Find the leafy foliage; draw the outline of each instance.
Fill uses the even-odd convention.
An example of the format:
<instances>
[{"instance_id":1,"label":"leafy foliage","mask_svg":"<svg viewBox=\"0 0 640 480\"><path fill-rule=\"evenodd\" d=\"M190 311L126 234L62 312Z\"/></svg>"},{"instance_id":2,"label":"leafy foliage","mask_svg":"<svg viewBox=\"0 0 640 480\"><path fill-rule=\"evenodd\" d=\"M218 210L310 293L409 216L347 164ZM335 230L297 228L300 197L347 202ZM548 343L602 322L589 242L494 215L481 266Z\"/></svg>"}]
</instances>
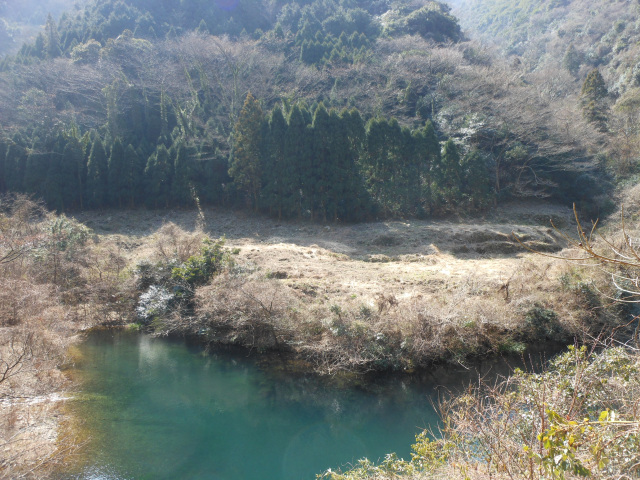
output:
<instances>
[{"instance_id":1,"label":"leafy foliage","mask_svg":"<svg viewBox=\"0 0 640 480\"><path fill-rule=\"evenodd\" d=\"M207 238L203 240L203 245L199 254L191 257L182 265L174 268L171 273L171 280L179 283L183 283L193 288L204 284L210 280L214 275L218 273L230 262L230 258L226 249L224 249L224 239L213 241Z\"/></svg>"}]
</instances>

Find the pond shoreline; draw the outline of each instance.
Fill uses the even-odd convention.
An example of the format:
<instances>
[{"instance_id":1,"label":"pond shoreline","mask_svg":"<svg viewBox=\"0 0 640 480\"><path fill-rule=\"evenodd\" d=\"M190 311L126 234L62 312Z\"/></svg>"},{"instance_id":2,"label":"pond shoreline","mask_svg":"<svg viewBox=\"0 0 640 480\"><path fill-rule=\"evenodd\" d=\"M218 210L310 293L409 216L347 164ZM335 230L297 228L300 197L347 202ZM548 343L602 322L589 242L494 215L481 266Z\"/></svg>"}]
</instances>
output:
<instances>
[{"instance_id":1,"label":"pond shoreline","mask_svg":"<svg viewBox=\"0 0 640 480\"><path fill-rule=\"evenodd\" d=\"M127 382L127 376L141 381L149 375L149 366L159 370L168 382L179 380L181 387L165 395L154 390L153 398L166 405L179 390L186 407L199 402L197 394L208 382L203 379L192 384L182 378L193 374L193 367L175 365L175 360L165 355L167 351L188 349L200 368L222 362L227 365L222 372L237 369L262 372L264 379L259 382L261 393L251 394L248 398L266 398L273 405L297 412L299 402L318 402L317 407L327 412L336 428L353 428L363 422L358 419L355 424L342 418L345 401L354 395L370 397L374 404L397 405L400 409L406 393L424 385L432 385L435 392L424 407L437 408L438 400L466 389L469 384L477 382L478 377L493 379L511 373L505 367L507 360L495 359L470 366L466 369L461 366L443 365L430 369L420 369L414 372L378 372L361 375L341 372L335 375L320 375L312 369L301 367L290 354L283 356L273 352L258 352L231 345L214 345L206 348L194 337L172 336L159 337L125 328L97 328L84 333L81 345L74 346L78 356L72 377L80 389L76 398L62 409L69 416L75 415L75 435L81 438L106 435L97 431L86 432L96 422L83 420L84 403L104 402L100 387L96 387L95 381L109 385L117 378L117 383ZM101 338L108 343L114 342L115 351L99 355L100 365L108 365L106 373L94 373L106 367L91 367L91 361L85 352ZM114 365L133 355L127 346L138 341L144 348L134 355L134 364L119 371ZM117 424L130 417L136 419L135 424L143 422L148 409L145 405L144 410L118 415ZM408 448L416 432L407 426L407 438L388 449ZM225 379L210 392L215 398L220 388L231 395L235 382L223 388ZM120 409L118 401L112 405L110 400L98 417L102 417L112 408ZM414 412L408 415L415 419L407 425L420 425L420 413ZM135 395L137 387L127 393L126 409L130 403L130 395ZM174 413L161 416L168 419L176 417ZM329 463L322 468L340 466ZM268 387L270 381L280 386ZM197 388L191 394L189 388Z\"/></svg>"}]
</instances>

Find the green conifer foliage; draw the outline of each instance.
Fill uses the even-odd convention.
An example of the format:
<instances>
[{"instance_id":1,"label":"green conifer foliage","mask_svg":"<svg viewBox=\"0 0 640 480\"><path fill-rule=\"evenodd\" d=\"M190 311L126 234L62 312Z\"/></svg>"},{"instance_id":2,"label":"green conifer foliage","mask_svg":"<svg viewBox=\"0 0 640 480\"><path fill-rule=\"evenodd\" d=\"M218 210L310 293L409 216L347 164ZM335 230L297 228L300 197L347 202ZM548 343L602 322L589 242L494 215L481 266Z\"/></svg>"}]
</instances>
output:
<instances>
[{"instance_id":1,"label":"green conifer foliage","mask_svg":"<svg viewBox=\"0 0 640 480\"><path fill-rule=\"evenodd\" d=\"M126 205L129 194L130 179L127 177L132 173L127 167L127 161L125 157L125 150L120 139L116 138L111 149L111 154L108 161L109 202L112 206L120 208Z\"/></svg>"},{"instance_id":2,"label":"green conifer foliage","mask_svg":"<svg viewBox=\"0 0 640 480\"><path fill-rule=\"evenodd\" d=\"M462 180L461 185L461 189L467 205L474 209L478 209L488 206L492 200L492 175L487 161L479 151L473 151L466 155L461 163Z\"/></svg>"},{"instance_id":3,"label":"green conifer foliage","mask_svg":"<svg viewBox=\"0 0 640 480\"><path fill-rule=\"evenodd\" d=\"M246 98L233 131L233 142L229 174L240 191L244 192L248 197L253 209L257 211L259 204L259 199L261 188L261 180L262 176L260 156L263 144L262 133L263 114L258 100L249 92Z\"/></svg>"},{"instance_id":4,"label":"green conifer foliage","mask_svg":"<svg viewBox=\"0 0 640 480\"><path fill-rule=\"evenodd\" d=\"M399 164L402 150L403 132L397 120L372 119L367 126L367 135L365 160L367 164L366 171L368 178L368 187L371 194L385 215L398 214L400 199L397 188L401 181L400 166Z\"/></svg>"},{"instance_id":5,"label":"green conifer foliage","mask_svg":"<svg viewBox=\"0 0 640 480\"><path fill-rule=\"evenodd\" d=\"M60 38L56 24L50 13L46 19L45 28L44 45L45 53L47 58L58 58L61 54Z\"/></svg>"},{"instance_id":6,"label":"green conifer foliage","mask_svg":"<svg viewBox=\"0 0 640 480\"><path fill-rule=\"evenodd\" d=\"M60 212L64 211L63 190L67 187L63 184L62 171L62 163L63 161L62 152L53 151L48 160L46 178L43 187L44 199L48 207L57 211Z\"/></svg>"},{"instance_id":7,"label":"green conifer foliage","mask_svg":"<svg viewBox=\"0 0 640 480\"><path fill-rule=\"evenodd\" d=\"M603 100L608 94L606 85L602 76L598 69L592 69L587 76L582 86L581 95L593 100Z\"/></svg>"},{"instance_id":8,"label":"green conifer foliage","mask_svg":"<svg viewBox=\"0 0 640 480\"><path fill-rule=\"evenodd\" d=\"M413 134L416 144L416 155L418 159L421 182L421 199L420 203L421 207L416 214L423 215L423 209L425 214L431 214L433 209L433 170L437 171L440 167L440 145L435 130L431 121L427 121L424 127Z\"/></svg>"},{"instance_id":9,"label":"green conifer foliage","mask_svg":"<svg viewBox=\"0 0 640 480\"><path fill-rule=\"evenodd\" d=\"M25 148L21 143L21 138L17 135L15 135L9 144L5 160L5 174L6 190L9 192L24 192L24 174L26 165L27 153Z\"/></svg>"},{"instance_id":10,"label":"green conifer foliage","mask_svg":"<svg viewBox=\"0 0 640 480\"><path fill-rule=\"evenodd\" d=\"M265 200L272 214L276 214L279 219L282 219L285 195L284 184L284 180L287 174L285 170L285 141L287 130L287 123L281 108L277 106L271 113L268 126L269 150L268 154L265 158L264 178L265 182L264 194Z\"/></svg>"},{"instance_id":11,"label":"green conifer foliage","mask_svg":"<svg viewBox=\"0 0 640 480\"><path fill-rule=\"evenodd\" d=\"M201 19L201 20L198 27L196 31L200 34L204 35L208 35L210 32L208 27L204 19Z\"/></svg>"},{"instance_id":12,"label":"green conifer foliage","mask_svg":"<svg viewBox=\"0 0 640 480\"><path fill-rule=\"evenodd\" d=\"M606 131L608 118L607 116L608 108L606 101L608 93L604 80L598 69L593 69L587 76L583 84L581 92L581 102L585 118L590 122L594 123L600 131Z\"/></svg>"},{"instance_id":13,"label":"green conifer foliage","mask_svg":"<svg viewBox=\"0 0 640 480\"><path fill-rule=\"evenodd\" d=\"M133 145L129 144L125 150L125 155L126 167L128 174L126 175L127 181L127 188L128 192L127 199L130 207L144 204L144 170L146 166L145 162L141 158L136 151Z\"/></svg>"},{"instance_id":14,"label":"green conifer foliage","mask_svg":"<svg viewBox=\"0 0 640 480\"><path fill-rule=\"evenodd\" d=\"M5 141L0 141L0 194L6 192L5 162L8 146Z\"/></svg>"},{"instance_id":15,"label":"green conifer foliage","mask_svg":"<svg viewBox=\"0 0 640 480\"><path fill-rule=\"evenodd\" d=\"M29 152L26 163L24 175L24 187L26 192L40 198L44 197L44 184L48 174L50 152L48 152L47 145L37 138Z\"/></svg>"},{"instance_id":16,"label":"green conifer foliage","mask_svg":"<svg viewBox=\"0 0 640 480\"><path fill-rule=\"evenodd\" d=\"M45 37L41 31L36 38L33 48L29 54L34 56L38 58L45 58L46 54L46 42Z\"/></svg>"},{"instance_id":17,"label":"green conifer foliage","mask_svg":"<svg viewBox=\"0 0 640 480\"><path fill-rule=\"evenodd\" d=\"M192 180L193 176L193 157L189 155L188 148L181 143L177 147L173 167L174 169L172 187L172 201L175 205L182 206L186 206L192 204L192 195L191 191L193 186Z\"/></svg>"},{"instance_id":18,"label":"green conifer foliage","mask_svg":"<svg viewBox=\"0 0 640 480\"><path fill-rule=\"evenodd\" d=\"M302 216L302 199L301 195L303 170L302 172L303 158L307 151L307 123L304 115L299 105L294 105L289 115L288 122L288 127L285 134L283 150L284 149L282 170L283 196L283 210L286 217L295 216L299 218Z\"/></svg>"},{"instance_id":19,"label":"green conifer foliage","mask_svg":"<svg viewBox=\"0 0 640 480\"><path fill-rule=\"evenodd\" d=\"M166 147L161 143L154 154L149 157L145 171L145 176L147 183L145 203L151 208L168 207L170 198L172 165L171 166L170 155Z\"/></svg>"},{"instance_id":20,"label":"green conifer foliage","mask_svg":"<svg viewBox=\"0 0 640 480\"><path fill-rule=\"evenodd\" d=\"M86 196L88 208L102 208L107 205L108 195L108 159L102 141L97 134L92 144L87 165Z\"/></svg>"},{"instance_id":21,"label":"green conifer foliage","mask_svg":"<svg viewBox=\"0 0 640 480\"><path fill-rule=\"evenodd\" d=\"M84 156L82 146L78 138L70 135L64 147L60 169L60 182L63 187L61 192L62 202L62 211L78 208L82 208L83 177L83 173L85 168L84 161Z\"/></svg>"},{"instance_id":22,"label":"green conifer foliage","mask_svg":"<svg viewBox=\"0 0 640 480\"><path fill-rule=\"evenodd\" d=\"M570 44L565 53L563 60L563 67L569 71L574 77L578 74L582 60L580 54L573 44Z\"/></svg>"},{"instance_id":23,"label":"green conifer foliage","mask_svg":"<svg viewBox=\"0 0 640 480\"><path fill-rule=\"evenodd\" d=\"M440 207L449 210L459 202L461 198L461 193L460 189L462 177L462 171L461 160L458 148L453 140L449 139L443 146L440 166L436 176L436 184L439 195Z\"/></svg>"},{"instance_id":24,"label":"green conifer foliage","mask_svg":"<svg viewBox=\"0 0 640 480\"><path fill-rule=\"evenodd\" d=\"M335 157L334 134L332 120L324 105L320 103L315 110L312 125L312 135L313 153L310 171L305 184L305 189L312 220L318 219L327 220L327 193L332 181Z\"/></svg>"}]
</instances>

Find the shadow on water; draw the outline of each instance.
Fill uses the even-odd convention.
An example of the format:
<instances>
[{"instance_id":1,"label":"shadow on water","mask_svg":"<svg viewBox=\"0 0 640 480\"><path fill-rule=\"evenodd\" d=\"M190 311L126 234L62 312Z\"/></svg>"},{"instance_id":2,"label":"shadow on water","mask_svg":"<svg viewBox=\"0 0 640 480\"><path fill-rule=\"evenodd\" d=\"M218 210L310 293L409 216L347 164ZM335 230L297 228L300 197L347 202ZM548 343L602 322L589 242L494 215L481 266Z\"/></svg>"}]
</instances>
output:
<instances>
[{"instance_id":1,"label":"shadow on water","mask_svg":"<svg viewBox=\"0 0 640 480\"><path fill-rule=\"evenodd\" d=\"M74 371L81 381L82 391L70 407L83 421L83 428L91 439L80 462L70 471L59 475L59 479L131 480L136 479L314 479L316 473L352 464L362 457L378 460L391 451L408 459L415 435L425 428L437 426L438 418L433 406L440 394L461 389L481 376L493 378L510 370L504 361L482 362L477 370L444 366L412 375L379 375L358 381L314 376L259 362L242 352L225 350L210 352L178 340L158 339L146 335L121 331L101 331L90 334L80 346Z\"/></svg>"}]
</instances>

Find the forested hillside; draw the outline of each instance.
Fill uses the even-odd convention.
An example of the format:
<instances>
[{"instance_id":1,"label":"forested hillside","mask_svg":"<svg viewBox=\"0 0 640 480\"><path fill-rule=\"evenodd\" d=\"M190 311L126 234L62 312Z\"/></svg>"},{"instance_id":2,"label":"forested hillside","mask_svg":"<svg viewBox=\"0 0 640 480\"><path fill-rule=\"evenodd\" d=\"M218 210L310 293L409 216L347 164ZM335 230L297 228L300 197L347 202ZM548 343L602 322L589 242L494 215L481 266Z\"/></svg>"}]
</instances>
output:
<instances>
[{"instance_id":1,"label":"forested hillside","mask_svg":"<svg viewBox=\"0 0 640 480\"><path fill-rule=\"evenodd\" d=\"M550 197L565 203L576 201L597 214L609 185L602 174L601 149L607 139L601 125L582 114L581 104L557 98L544 84L521 76L519 67L503 61L466 38L448 6L434 1L393 1L323 0L287 2L197 1L96 0L62 15L58 23L50 16L38 37L2 62L0 104L0 191L22 191L44 198L50 207L62 211L84 208L177 207L202 203L241 207L281 217L329 221L348 221L401 216L425 216L482 209L511 198Z\"/></svg>"},{"instance_id":2,"label":"forested hillside","mask_svg":"<svg viewBox=\"0 0 640 480\"><path fill-rule=\"evenodd\" d=\"M637 1L625 0L616 1L604 0L593 1L573 0L516 1L494 0L450 0L471 35L498 47L497 54L509 56L512 62L520 66L524 74L534 82L544 84L549 92L558 98L565 98L581 105L585 117L597 125L598 129L605 133L608 141L601 151L607 154L609 164L620 180L637 175L639 136L638 116L640 103L640 65L638 61L638 43L640 39L640 6ZM593 84L594 78L601 85L594 91Z\"/></svg>"}]
</instances>

